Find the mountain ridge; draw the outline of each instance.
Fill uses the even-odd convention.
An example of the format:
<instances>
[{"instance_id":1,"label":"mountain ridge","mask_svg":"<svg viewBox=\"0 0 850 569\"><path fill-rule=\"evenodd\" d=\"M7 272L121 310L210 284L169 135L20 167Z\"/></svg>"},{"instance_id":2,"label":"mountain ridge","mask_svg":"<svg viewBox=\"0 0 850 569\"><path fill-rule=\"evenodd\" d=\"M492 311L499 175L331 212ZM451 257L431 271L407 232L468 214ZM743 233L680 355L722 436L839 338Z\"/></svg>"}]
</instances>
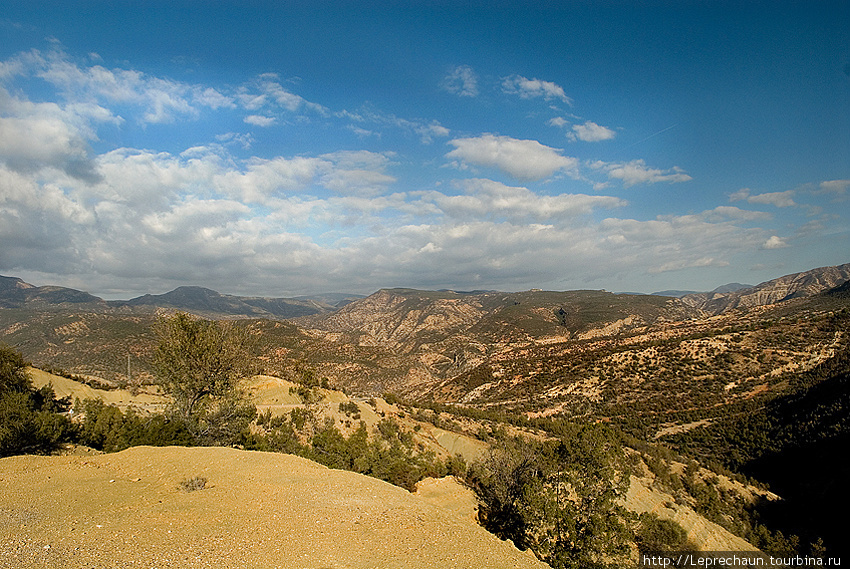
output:
<instances>
[{"instance_id":1,"label":"mountain ridge","mask_svg":"<svg viewBox=\"0 0 850 569\"><path fill-rule=\"evenodd\" d=\"M515 295L541 293L575 293L581 291L544 291L537 289L520 292L506 292L490 290L460 291L445 289L431 291L406 288L384 288L368 296L344 293L330 293L298 296L290 298L228 295L202 286L181 286L163 294L147 294L127 300L106 300L84 291L55 285L35 286L17 277L0 276L0 308L47 308L53 306L72 306L99 311L146 309L173 309L190 311L204 317L219 318L223 317L298 318L327 314L385 291L403 295L426 295L436 300L485 298L494 295ZM705 293L681 290L666 290L645 295L621 293L630 296L656 296L677 298L690 307L699 309L710 315L716 315L736 309L768 305L803 296L812 296L850 280L850 263L840 265L821 267L772 279L756 285L729 283Z\"/></svg>"},{"instance_id":2,"label":"mountain ridge","mask_svg":"<svg viewBox=\"0 0 850 569\"><path fill-rule=\"evenodd\" d=\"M361 296L343 293L330 293L323 295L308 295L295 298L253 297L223 294L208 288L197 286L182 286L163 294L147 294L127 300L105 300L84 291L55 285L35 286L17 277L0 276L0 308L29 308L39 310L72 307L77 310L87 310L95 312L145 312L170 309L192 312L200 316L212 318L241 317L284 319L323 313L335 310L339 304L355 299Z\"/></svg>"},{"instance_id":3,"label":"mountain ridge","mask_svg":"<svg viewBox=\"0 0 850 569\"><path fill-rule=\"evenodd\" d=\"M750 287L728 292L715 291L688 295L682 297L683 302L700 309L712 315L717 315L739 308L750 308L774 304L795 298L815 295L840 285L850 279L850 263L840 265L821 267L801 272L785 275Z\"/></svg>"}]
</instances>

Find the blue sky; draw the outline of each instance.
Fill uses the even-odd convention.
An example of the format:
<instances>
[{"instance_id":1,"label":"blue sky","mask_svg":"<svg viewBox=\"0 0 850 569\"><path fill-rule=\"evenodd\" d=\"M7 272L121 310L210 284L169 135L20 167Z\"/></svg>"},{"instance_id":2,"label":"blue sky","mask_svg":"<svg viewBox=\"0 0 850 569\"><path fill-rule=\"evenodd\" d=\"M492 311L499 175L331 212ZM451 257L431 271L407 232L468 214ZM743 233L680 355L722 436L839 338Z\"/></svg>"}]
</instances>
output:
<instances>
[{"instance_id":1,"label":"blue sky","mask_svg":"<svg viewBox=\"0 0 850 569\"><path fill-rule=\"evenodd\" d=\"M232 294L280 296L335 291L370 293L382 287L522 290L596 288L618 291L707 290L728 282L755 283L815 267L850 262L850 5L846 2L628 2L337 2L117 1L42 2L0 1L0 272L40 284L60 284L119 299L194 283Z\"/></svg>"}]
</instances>

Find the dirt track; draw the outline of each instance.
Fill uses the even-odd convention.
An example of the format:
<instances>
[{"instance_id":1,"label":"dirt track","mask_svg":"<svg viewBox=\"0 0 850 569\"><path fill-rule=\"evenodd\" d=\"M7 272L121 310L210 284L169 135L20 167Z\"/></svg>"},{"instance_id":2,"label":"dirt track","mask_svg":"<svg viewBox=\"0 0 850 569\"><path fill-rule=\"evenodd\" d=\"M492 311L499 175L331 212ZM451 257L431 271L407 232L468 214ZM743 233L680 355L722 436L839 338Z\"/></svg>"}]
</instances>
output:
<instances>
[{"instance_id":1,"label":"dirt track","mask_svg":"<svg viewBox=\"0 0 850 569\"><path fill-rule=\"evenodd\" d=\"M499 541L472 521L469 515L377 480L343 471L332 470L295 456L220 448L138 447L114 454L93 456L15 457L0 460L0 568L62 567L77 568L121 567L170 568L469 568L547 567L528 553L521 553L508 542ZM179 489L180 481L197 476L207 478L206 488L188 493Z\"/></svg>"}]
</instances>

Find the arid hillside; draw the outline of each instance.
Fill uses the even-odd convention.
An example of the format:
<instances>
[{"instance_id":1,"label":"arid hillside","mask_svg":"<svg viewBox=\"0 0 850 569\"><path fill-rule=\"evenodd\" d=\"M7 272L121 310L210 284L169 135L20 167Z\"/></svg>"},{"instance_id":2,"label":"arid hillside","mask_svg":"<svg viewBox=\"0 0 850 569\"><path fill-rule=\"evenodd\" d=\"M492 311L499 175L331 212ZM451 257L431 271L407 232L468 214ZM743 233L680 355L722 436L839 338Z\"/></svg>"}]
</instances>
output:
<instances>
[{"instance_id":1,"label":"arid hillside","mask_svg":"<svg viewBox=\"0 0 850 569\"><path fill-rule=\"evenodd\" d=\"M523 553L484 530L451 499L422 497L373 478L327 468L291 455L241 451L223 448L136 447L116 454L49 457L25 456L0 459L0 568L97 568L122 567L179 568L374 568L545 568L531 553ZM192 486L184 481L205 478Z\"/></svg>"},{"instance_id":2,"label":"arid hillside","mask_svg":"<svg viewBox=\"0 0 850 569\"><path fill-rule=\"evenodd\" d=\"M756 285L728 292L697 293L683 296L682 300L689 305L715 315L739 308L751 308L775 304L786 300L814 295L847 282L850 277L850 263L837 266L818 268L803 272L791 274Z\"/></svg>"},{"instance_id":3,"label":"arid hillside","mask_svg":"<svg viewBox=\"0 0 850 569\"><path fill-rule=\"evenodd\" d=\"M752 287L707 298L617 294L601 291L454 292L386 289L344 305L334 311L289 321L262 319L239 320L256 340L253 356L257 372L295 380L302 369L309 368L335 388L369 397L392 391L406 399L518 411L536 416L563 413L607 419L643 414L662 430L706 419L705 410L786 388L788 375L813 368L845 344L846 295L826 293L849 276L850 264L789 275ZM33 305L0 309L0 340L20 350L39 367L100 378L113 386L137 386L151 380L150 358L156 340L150 330L156 315L89 312L66 303L42 310ZM18 293L35 290L9 280L9 290ZM696 418L664 417L664 413L697 413ZM161 296L175 299L184 297L171 293Z\"/></svg>"}]
</instances>

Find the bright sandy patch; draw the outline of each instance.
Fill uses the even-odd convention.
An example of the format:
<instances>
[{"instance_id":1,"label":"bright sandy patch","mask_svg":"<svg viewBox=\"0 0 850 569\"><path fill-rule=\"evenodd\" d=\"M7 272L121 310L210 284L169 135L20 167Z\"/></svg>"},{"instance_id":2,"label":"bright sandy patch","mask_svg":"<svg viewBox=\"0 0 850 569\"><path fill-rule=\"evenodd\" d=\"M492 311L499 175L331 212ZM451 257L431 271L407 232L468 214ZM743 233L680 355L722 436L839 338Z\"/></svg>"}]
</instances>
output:
<instances>
[{"instance_id":1,"label":"bright sandy patch","mask_svg":"<svg viewBox=\"0 0 850 569\"><path fill-rule=\"evenodd\" d=\"M535 558L494 537L469 518L468 507L458 507L464 498L455 487L448 491L455 497L446 509L437 501L426 499L376 479L326 468L296 456L221 448L135 447L119 453L93 456L13 457L0 460L0 568L82 567L209 568L470 568L547 567ZM181 480L199 476L207 478L207 488L189 493L177 489Z\"/></svg>"}]
</instances>

